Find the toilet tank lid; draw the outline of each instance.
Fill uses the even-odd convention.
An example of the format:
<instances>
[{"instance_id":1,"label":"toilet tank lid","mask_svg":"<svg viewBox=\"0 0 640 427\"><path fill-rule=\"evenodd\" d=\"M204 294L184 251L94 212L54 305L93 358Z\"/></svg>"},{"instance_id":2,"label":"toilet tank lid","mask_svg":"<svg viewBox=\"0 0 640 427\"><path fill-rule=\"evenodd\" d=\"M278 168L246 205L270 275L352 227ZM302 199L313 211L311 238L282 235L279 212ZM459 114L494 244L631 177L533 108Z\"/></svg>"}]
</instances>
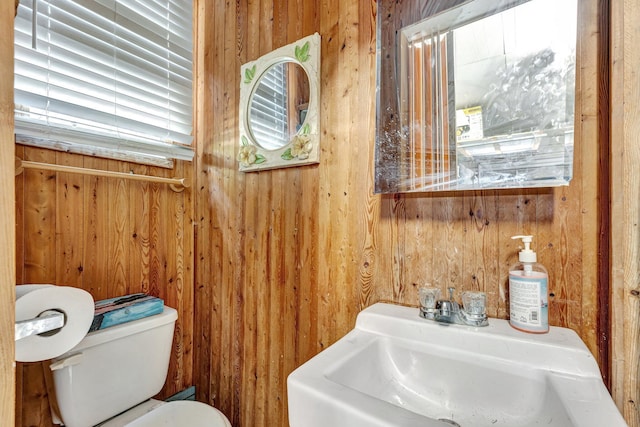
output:
<instances>
[{"instance_id":1,"label":"toilet tank lid","mask_svg":"<svg viewBox=\"0 0 640 427\"><path fill-rule=\"evenodd\" d=\"M162 313L103 329L88 333L82 340L82 341L66 354L59 357L60 358L66 357L69 353L75 353L91 347L121 338L127 336L133 335L137 333L177 321L177 311L174 309L165 305Z\"/></svg>"}]
</instances>

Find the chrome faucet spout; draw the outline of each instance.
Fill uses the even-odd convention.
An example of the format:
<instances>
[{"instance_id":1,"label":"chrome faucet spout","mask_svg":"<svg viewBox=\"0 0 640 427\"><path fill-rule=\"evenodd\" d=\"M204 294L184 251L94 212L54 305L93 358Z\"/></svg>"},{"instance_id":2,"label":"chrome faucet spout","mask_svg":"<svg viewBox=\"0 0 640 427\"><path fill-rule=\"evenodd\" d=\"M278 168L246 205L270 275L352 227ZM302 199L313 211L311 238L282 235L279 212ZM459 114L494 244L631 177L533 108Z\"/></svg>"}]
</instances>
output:
<instances>
[{"instance_id":1,"label":"chrome faucet spout","mask_svg":"<svg viewBox=\"0 0 640 427\"><path fill-rule=\"evenodd\" d=\"M449 299L441 299L436 301L435 308L420 307L420 316L428 320L433 320L440 323L447 324L458 324L472 326L488 326L488 319L483 306L478 310L477 301L472 304L468 309L455 301L454 296L455 287L448 287ZM483 302L486 298L483 293L475 293L476 296L480 295Z\"/></svg>"},{"instance_id":2,"label":"chrome faucet spout","mask_svg":"<svg viewBox=\"0 0 640 427\"><path fill-rule=\"evenodd\" d=\"M436 305L435 320L444 323L456 323L456 318L460 310L460 306L454 299L453 295L455 288L451 287L448 288L449 294L449 300L437 300Z\"/></svg>"}]
</instances>

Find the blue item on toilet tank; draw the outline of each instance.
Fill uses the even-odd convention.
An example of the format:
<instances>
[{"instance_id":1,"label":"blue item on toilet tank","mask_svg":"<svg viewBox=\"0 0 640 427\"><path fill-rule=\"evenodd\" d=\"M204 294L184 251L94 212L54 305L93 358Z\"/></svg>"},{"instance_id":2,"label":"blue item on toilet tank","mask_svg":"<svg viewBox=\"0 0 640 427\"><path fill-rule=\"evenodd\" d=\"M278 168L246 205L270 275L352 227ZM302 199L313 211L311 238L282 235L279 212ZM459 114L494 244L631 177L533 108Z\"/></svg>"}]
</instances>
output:
<instances>
[{"instance_id":1,"label":"blue item on toilet tank","mask_svg":"<svg viewBox=\"0 0 640 427\"><path fill-rule=\"evenodd\" d=\"M162 299L142 293L138 293L130 295L96 301L94 319L88 332L90 332L158 314L163 313L164 302Z\"/></svg>"}]
</instances>

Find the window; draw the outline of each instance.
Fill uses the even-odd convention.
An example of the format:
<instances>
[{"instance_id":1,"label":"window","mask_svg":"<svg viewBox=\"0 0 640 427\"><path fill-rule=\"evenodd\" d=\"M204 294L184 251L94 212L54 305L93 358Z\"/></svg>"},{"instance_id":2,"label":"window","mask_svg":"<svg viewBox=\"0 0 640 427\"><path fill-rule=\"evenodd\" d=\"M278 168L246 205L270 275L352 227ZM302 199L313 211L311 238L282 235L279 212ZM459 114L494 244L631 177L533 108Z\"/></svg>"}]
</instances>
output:
<instances>
[{"instance_id":1,"label":"window","mask_svg":"<svg viewBox=\"0 0 640 427\"><path fill-rule=\"evenodd\" d=\"M288 124L287 75L285 71L288 63L282 62L272 66L261 76L252 98L250 111L251 119L251 131L257 143L262 147L269 150L277 149L288 143L290 138Z\"/></svg>"},{"instance_id":2,"label":"window","mask_svg":"<svg viewBox=\"0 0 640 427\"><path fill-rule=\"evenodd\" d=\"M193 159L192 137L192 0L21 0L15 23L15 129L17 143L170 167L173 159L189 160Z\"/></svg>"}]
</instances>

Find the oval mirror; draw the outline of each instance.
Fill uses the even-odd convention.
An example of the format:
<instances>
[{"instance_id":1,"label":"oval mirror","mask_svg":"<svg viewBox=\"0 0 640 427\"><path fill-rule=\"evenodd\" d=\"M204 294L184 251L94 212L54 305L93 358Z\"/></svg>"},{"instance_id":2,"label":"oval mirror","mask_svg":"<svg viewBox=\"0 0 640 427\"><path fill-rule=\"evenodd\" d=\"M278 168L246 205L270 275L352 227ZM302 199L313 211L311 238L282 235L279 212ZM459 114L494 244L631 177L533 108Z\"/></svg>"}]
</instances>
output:
<instances>
[{"instance_id":1,"label":"oval mirror","mask_svg":"<svg viewBox=\"0 0 640 427\"><path fill-rule=\"evenodd\" d=\"M310 94L309 79L305 70L300 64L292 61L283 61L270 66L260 77L254 87L249 104L248 119L248 125L249 131L256 145L266 150L276 150L285 146L289 143L303 125L305 120L309 104Z\"/></svg>"}]
</instances>

